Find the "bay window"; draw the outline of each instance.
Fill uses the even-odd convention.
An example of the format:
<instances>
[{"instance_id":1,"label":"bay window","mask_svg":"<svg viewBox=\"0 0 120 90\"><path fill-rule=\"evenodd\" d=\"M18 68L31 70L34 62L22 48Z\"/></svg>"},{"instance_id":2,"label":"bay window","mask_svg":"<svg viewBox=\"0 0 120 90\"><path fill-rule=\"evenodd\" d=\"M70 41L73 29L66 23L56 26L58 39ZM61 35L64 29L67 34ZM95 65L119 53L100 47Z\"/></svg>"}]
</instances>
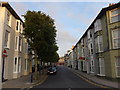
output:
<instances>
[{"instance_id":1,"label":"bay window","mask_svg":"<svg viewBox=\"0 0 120 90\"><path fill-rule=\"evenodd\" d=\"M98 18L94 24L95 32L100 31L98 30L102 30L101 24L101 20L99 19Z\"/></svg>"},{"instance_id":2,"label":"bay window","mask_svg":"<svg viewBox=\"0 0 120 90\"><path fill-rule=\"evenodd\" d=\"M103 38L101 34L99 37L98 35L95 39L95 41L96 53L98 52L102 52L103 50Z\"/></svg>"}]
</instances>

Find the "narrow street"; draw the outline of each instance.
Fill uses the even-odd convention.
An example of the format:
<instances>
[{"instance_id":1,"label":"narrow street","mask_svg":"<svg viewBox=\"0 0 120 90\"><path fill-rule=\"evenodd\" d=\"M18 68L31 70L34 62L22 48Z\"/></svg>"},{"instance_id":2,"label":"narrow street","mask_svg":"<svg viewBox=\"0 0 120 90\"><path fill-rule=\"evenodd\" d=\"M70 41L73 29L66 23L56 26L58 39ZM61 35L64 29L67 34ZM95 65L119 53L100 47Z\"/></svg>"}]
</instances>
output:
<instances>
[{"instance_id":1,"label":"narrow street","mask_svg":"<svg viewBox=\"0 0 120 90\"><path fill-rule=\"evenodd\" d=\"M58 71L56 75L49 75L46 81L42 84L34 87L35 88L70 88L68 89L73 88L101 88L96 86L95 86L85 81L79 77L67 68L63 66L58 66Z\"/></svg>"}]
</instances>

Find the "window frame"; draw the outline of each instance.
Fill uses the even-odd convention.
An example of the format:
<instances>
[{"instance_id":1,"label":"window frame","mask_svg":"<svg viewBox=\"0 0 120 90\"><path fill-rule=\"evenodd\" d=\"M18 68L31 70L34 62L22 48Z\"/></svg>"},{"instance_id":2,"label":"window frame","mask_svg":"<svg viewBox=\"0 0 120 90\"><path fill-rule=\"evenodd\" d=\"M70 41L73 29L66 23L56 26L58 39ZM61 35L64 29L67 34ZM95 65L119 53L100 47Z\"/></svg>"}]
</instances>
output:
<instances>
[{"instance_id":1,"label":"window frame","mask_svg":"<svg viewBox=\"0 0 120 90\"><path fill-rule=\"evenodd\" d=\"M113 31L114 32L116 30L120 31L120 28L119 28L112 30L112 41L113 49L116 49L120 48L120 46L115 47L114 39L115 41L116 39L119 40L120 38L120 37L115 38L114 35ZM118 36L119 36L119 35L118 34ZM117 43L117 45L118 45L118 44Z\"/></svg>"},{"instance_id":2,"label":"window frame","mask_svg":"<svg viewBox=\"0 0 120 90\"><path fill-rule=\"evenodd\" d=\"M19 36L19 40L18 47L19 52L22 52L22 38L23 37Z\"/></svg>"},{"instance_id":3,"label":"window frame","mask_svg":"<svg viewBox=\"0 0 120 90\"><path fill-rule=\"evenodd\" d=\"M16 31L19 32L19 22L20 21L16 20Z\"/></svg>"},{"instance_id":4,"label":"window frame","mask_svg":"<svg viewBox=\"0 0 120 90\"><path fill-rule=\"evenodd\" d=\"M120 66L117 65L117 58L119 58L120 58L120 56L116 56L115 59L116 59L115 62L115 66L116 70L115 68L116 73L116 77L119 77L120 77L120 76L118 76L118 73L117 68L119 67L120 69ZM118 60L119 60L120 59L118 59Z\"/></svg>"},{"instance_id":5,"label":"window frame","mask_svg":"<svg viewBox=\"0 0 120 90\"><path fill-rule=\"evenodd\" d=\"M4 36L4 46L5 48L10 48L10 31L7 30L5 31L5 36ZM6 40L6 32L7 32L7 40ZM8 41L6 42L6 41Z\"/></svg>"},{"instance_id":6,"label":"window frame","mask_svg":"<svg viewBox=\"0 0 120 90\"><path fill-rule=\"evenodd\" d=\"M13 72L16 73L18 73L18 57L15 57L14 58L14 68ZM16 58L16 66L15 63L15 58Z\"/></svg>"},{"instance_id":7,"label":"window frame","mask_svg":"<svg viewBox=\"0 0 120 90\"><path fill-rule=\"evenodd\" d=\"M120 8L116 8L110 11L110 23L112 23L119 22L120 20L113 22L112 21L112 17L119 16L120 14ZM118 10L118 14L112 15L112 12L116 10Z\"/></svg>"},{"instance_id":8,"label":"window frame","mask_svg":"<svg viewBox=\"0 0 120 90\"><path fill-rule=\"evenodd\" d=\"M18 51L18 49L19 37L17 36L15 36L15 51ZM17 38L18 39L16 39L16 38ZM17 40L17 43L16 41Z\"/></svg>"},{"instance_id":9,"label":"window frame","mask_svg":"<svg viewBox=\"0 0 120 90\"><path fill-rule=\"evenodd\" d=\"M99 69L100 72L96 75L102 76L105 76L105 61L103 57L99 57L101 58L98 58L98 64L99 66L96 67ZM104 63L103 67L102 65L101 61L102 63L102 59ZM104 70L104 75L102 72L102 67Z\"/></svg>"},{"instance_id":10,"label":"window frame","mask_svg":"<svg viewBox=\"0 0 120 90\"><path fill-rule=\"evenodd\" d=\"M102 26L101 19L97 19L94 24L94 26L95 32L102 30Z\"/></svg>"}]
</instances>

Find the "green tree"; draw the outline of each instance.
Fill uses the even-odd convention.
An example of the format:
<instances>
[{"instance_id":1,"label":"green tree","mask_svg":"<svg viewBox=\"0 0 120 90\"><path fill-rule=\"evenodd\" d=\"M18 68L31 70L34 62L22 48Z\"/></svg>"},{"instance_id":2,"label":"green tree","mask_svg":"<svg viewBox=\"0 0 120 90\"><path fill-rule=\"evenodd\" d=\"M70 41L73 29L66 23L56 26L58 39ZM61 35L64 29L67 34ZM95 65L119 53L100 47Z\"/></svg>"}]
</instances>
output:
<instances>
[{"instance_id":1,"label":"green tree","mask_svg":"<svg viewBox=\"0 0 120 90\"><path fill-rule=\"evenodd\" d=\"M24 34L27 39L28 42L31 48L35 53L36 64L37 62L37 58L41 59L44 62L52 62L57 61L57 60L59 56L57 53L58 48L56 44L56 31L57 31L55 26L54 21L49 15L47 15L44 13L40 11L36 12L37 11L27 11L26 15L24 15L25 21L25 23Z\"/></svg>"}]
</instances>

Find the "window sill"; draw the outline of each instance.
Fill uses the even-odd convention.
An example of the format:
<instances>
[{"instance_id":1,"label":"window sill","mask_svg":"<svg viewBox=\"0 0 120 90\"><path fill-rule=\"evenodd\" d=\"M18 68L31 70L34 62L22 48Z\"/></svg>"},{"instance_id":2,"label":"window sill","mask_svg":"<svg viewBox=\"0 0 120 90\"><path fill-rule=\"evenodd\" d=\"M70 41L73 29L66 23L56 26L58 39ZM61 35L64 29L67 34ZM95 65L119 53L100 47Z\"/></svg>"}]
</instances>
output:
<instances>
[{"instance_id":1,"label":"window sill","mask_svg":"<svg viewBox=\"0 0 120 90\"><path fill-rule=\"evenodd\" d=\"M116 21L118 22L110 22L109 25L114 24L116 24L120 22L120 21Z\"/></svg>"},{"instance_id":2,"label":"window sill","mask_svg":"<svg viewBox=\"0 0 120 90\"><path fill-rule=\"evenodd\" d=\"M119 50L120 48L120 47L111 49L112 50Z\"/></svg>"}]
</instances>

